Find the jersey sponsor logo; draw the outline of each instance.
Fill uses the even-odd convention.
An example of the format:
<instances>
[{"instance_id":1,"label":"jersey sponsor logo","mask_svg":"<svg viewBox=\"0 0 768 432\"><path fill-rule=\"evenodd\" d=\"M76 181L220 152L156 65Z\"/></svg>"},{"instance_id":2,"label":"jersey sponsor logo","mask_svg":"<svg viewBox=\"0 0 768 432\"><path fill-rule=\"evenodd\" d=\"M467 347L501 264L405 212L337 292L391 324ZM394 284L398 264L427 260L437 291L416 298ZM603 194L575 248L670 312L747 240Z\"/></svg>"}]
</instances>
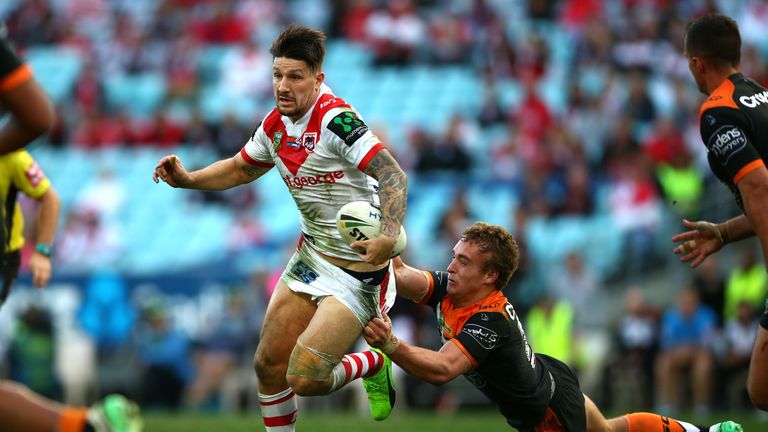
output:
<instances>
[{"instance_id":1,"label":"jersey sponsor logo","mask_svg":"<svg viewBox=\"0 0 768 432\"><path fill-rule=\"evenodd\" d=\"M746 146L746 135L738 128L731 125L726 125L718 129L710 138L707 146L710 152L714 154L716 158L722 165L726 165L731 157Z\"/></svg>"},{"instance_id":2,"label":"jersey sponsor logo","mask_svg":"<svg viewBox=\"0 0 768 432\"><path fill-rule=\"evenodd\" d=\"M768 104L768 90L748 96L742 96L738 99L743 105L749 108L754 108L762 104Z\"/></svg>"},{"instance_id":3,"label":"jersey sponsor logo","mask_svg":"<svg viewBox=\"0 0 768 432\"><path fill-rule=\"evenodd\" d=\"M336 102L337 99L336 98L332 98L328 100L323 102L319 105L319 109L321 110L327 106L335 102Z\"/></svg>"},{"instance_id":4,"label":"jersey sponsor logo","mask_svg":"<svg viewBox=\"0 0 768 432\"><path fill-rule=\"evenodd\" d=\"M495 332L485 327L475 324L467 324L462 330L462 332L468 334L480 344L484 349L489 350L493 349L498 341L498 334Z\"/></svg>"},{"instance_id":5,"label":"jersey sponsor logo","mask_svg":"<svg viewBox=\"0 0 768 432\"><path fill-rule=\"evenodd\" d=\"M276 152L280 150L281 146L281 141L283 136L283 132L275 132L273 136L273 147Z\"/></svg>"},{"instance_id":6,"label":"jersey sponsor logo","mask_svg":"<svg viewBox=\"0 0 768 432\"><path fill-rule=\"evenodd\" d=\"M32 187L36 188L45 177L43 173L38 164L33 160L25 171L25 175L28 181Z\"/></svg>"},{"instance_id":7,"label":"jersey sponsor logo","mask_svg":"<svg viewBox=\"0 0 768 432\"><path fill-rule=\"evenodd\" d=\"M307 154L311 154L314 152L317 140L317 132L313 132L309 133L302 134L301 143L305 150Z\"/></svg>"},{"instance_id":8,"label":"jersey sponsor logo","mask_svg":"<svg viewBox=\"0 0 768 432\"><path fill-rule=\"evenodd\" d=\"M525 348L526 357L528 361L532 368L535 368L535 356L533 353L527 340L527 337L524 330L521 322L516 314L515 310L511 304L507 303L505 306L505 310L510 318L517 323L518 330L522 338Z\"/></svg>"},{"instance_id":9,"label":"jersey sponsor logo","mask_svg":"<svg viewBox=\"0 0 768 432\"><path fill-rule=\"evenodd\" d=\"M366 124L359 118L355 112L351 111L344 111L332 119L328 126L331 131L345 142L346 145L351 146L369 130Z\"/></svg>"},{"instance_id":10,"label":"jersey sponsor logo","mask_svg":"<svg viewBox=\"0 0 768 432\"><path fill-rule=\"evenodd\" d=\"M298 150L301 148L301 144L300 139L295 138L290 136L286 138L286 142L287 146L294 149L294 150Z\"/></svg>"},{"instance_id":11,"label":"jersey sponsor logo","mask_svg":"<svg viewBox=\"0 0 768 432\"><path fill-rule=\"evenodd\" d=\"M331 184L344 177L344 171L336 171L328 173L319 174L312 176L293 176L287 175L283 177L284 183L290 188L301 189L308 186L315 186L323 184Z\"/></svg>"},{"instance_id":12,"label":"jersey sponsor logo","mask_svg":"<svg viewBox=\"0 0 768 432\"><path fill-rule=\"evenodd\" d=\"M484 377L479 373L473 370L465 373L464 375L467 380L477 388L481 389L485 387L487 383Z\"/></svg>"},{"instance_id":13,"label":"jersey sponsor logo","mask_svg":"<svg viewBox=\"0 0 768 432\"><path fill-rule=\"evenodd\" d=\"M297 261L291 269L291 273L297 278L305 283L309 284L318 278L319 274L314 270L302 261Z\"/></svg>"}]
</instances>

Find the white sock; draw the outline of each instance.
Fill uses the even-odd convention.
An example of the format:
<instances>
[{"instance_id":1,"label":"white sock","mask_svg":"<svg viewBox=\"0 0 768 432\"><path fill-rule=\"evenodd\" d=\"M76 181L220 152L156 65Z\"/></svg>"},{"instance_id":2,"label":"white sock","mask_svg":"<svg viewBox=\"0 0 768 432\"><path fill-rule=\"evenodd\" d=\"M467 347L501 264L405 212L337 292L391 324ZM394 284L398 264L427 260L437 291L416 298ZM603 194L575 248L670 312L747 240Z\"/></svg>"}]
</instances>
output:
<instances>
[{"instance_id":1,"label":"white sock","mask_svg":"<svg viewBox=\"0 0 768 432\"><path fill-rule=\"evenodd\" d=\"M263 419L267 432L294 432L298 414L297 397L293 390L290 387L285 390L273 395L258 394Z\"/></svg>"},{"instance_id":2,"label":"white sock","mask_svg":"<svg viewBox=\"0 0 768 432\"><path fill-rule=\"evenodd\" d=\"M384 362L384 357L378 352L368 350L360 353L347 354L343 357L341 362L335 366L332 372L333 380L329 393L334 391L354 380L361 377L365 378L373 375L379 372Z\"/></svg>"}]
</instances>

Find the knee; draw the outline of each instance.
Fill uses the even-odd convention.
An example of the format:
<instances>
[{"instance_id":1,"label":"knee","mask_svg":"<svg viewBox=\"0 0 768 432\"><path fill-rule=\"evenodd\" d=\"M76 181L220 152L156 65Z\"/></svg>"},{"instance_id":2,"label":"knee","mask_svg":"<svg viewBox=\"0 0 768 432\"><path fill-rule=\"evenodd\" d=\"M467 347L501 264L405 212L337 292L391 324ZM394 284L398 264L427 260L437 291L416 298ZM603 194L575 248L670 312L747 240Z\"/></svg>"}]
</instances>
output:
<instances>
[{"instance_id":1,"label":"knee","mask_svg":"<svg viewBox=\"0 0 768 432\"><path fill-rule=\"evenodd\" d=\"M282 361L266 350L261 349L257 349L253 359L253 366L259 380L263 382L269 381L269 379L278 376L284 377L287 366L284 361Z\"/></svg>"},{"instance_id":2,"label":"knee","mask_svg":"<svg viewBox=\"0 0 768 432\"><path fill-rule=\"evenodd\" d=\"M298 375L292 374L289 372L286 378L289 385L298 396L314 396L322 393L321 384L323 383L310 378Z\"/></svg>"}]
</instances>

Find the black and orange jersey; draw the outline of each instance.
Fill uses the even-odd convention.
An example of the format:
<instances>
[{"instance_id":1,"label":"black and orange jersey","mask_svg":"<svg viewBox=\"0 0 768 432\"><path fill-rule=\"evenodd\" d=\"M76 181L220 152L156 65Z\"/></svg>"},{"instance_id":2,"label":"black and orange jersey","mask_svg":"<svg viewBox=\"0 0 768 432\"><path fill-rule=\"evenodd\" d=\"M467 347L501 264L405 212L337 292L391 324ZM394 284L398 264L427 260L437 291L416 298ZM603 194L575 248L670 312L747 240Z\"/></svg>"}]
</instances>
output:
<instances>
[{"instance_id":1,"label":"black and orange jersey","mask_svg":"<svg viewBox=\"0 0 768 432\"><path fill-rule=\"evenodd\" d=\"M736 185L742 177L752 170L765 166L765 162L768 158L768 91L757 83L741 73L731 74L718 88L714 90L702 105L699 113L701 137L706 146L709 164L714 174L732 191L740 208L744 210L742 199Z\"/></svg>"},{"instance_id":2,"label":"black and orange jersey","mask_svg":"<svg viewBox=\"0 0 768 432\"><path fill-rule=\"evenodd\" d=\"M7 37L7 31L4 25L0 22L0 93L11 89L31 78L31 68L22 61L16 54L11 43Z\"/></svg>"},{"instance_id":3,"label":"black and orange jersey","mask_svg":"<svg viewBox=\"0 0 768 432\"><path fill-rule=\"evenodd\" d=\"M457 308L447 294L448 272L429 272L430 290L421 303L426 304L435 309L440 333L444 343L449 342L456 344L472 363L475 369L464 374L465 378L495 403L510 425L520 430L529 430L544 418L555 388L551 374L532 351L527 341L523 327L513 308L501 291L497 291L473 305Z\"/></svg>"}]
</instances>

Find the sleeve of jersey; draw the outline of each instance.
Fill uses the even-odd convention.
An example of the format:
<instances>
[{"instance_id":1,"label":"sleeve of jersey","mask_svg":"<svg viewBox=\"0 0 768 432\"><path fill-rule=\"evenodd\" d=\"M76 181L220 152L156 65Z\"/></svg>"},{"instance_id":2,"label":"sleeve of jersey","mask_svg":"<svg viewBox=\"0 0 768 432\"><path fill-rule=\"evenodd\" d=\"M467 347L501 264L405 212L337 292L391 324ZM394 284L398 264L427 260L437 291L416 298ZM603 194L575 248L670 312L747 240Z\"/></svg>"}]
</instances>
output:
<instances>
[{"instance_id":1,"label":"sleeve of jersey","mask_svg":"<svg viewBox=\"0 0 768 432\"><path fill-rule=\"evenodd\" d=\"M494 350L498 348L509 339L509 324L505 317L499 312L485 312L481 314L476 314L468 319L458 334L453 338L450 341L456 344L472 363L473 367L476 367L485 361L491 354Z\"/></svg>"},{"instance_id":2,"label":"sleeve of jersey","mask_svg":"<svg viewBox=\"0 0 768 432\"><path fill-rule=\"evenodd\" d=\"M32 72L30 67L24 64L14 52L8 40L4 37L0 37L0 93L10 90L28 80L32 77ZM4 30L2 24L0 24L0 33Z\"/></svg>"},{"instance_id":3,"label":"sleeve of jersey","mask_svg":"<svg viewBox=\"0 0 768 432\"><path fill-rule=\"evenodd\" d=\"M730 177L735 185L749 172L765 165L758 152L750 141L746 132L748 124L743 114L735 109L727 107L717 107L706 110L702 115L700 129L703 141L713 162L721 165Z\"/></svg>"},{"instance_id":4,"label":"sleeve of jersey","mask_svg":"<svg viewBox=\"0 0 768 432\"><path fill-rule=\"evenodd\" d=\"M44 195L50 189L50 182L38 165L27 152L22 150L12 154L13 160L12 164L14 185L25 194L30 197L36 199Z\"/></svg>"},{"instance_id":5,"label":"sleeve of jersey","mask_svg":"<svg viewBox=\"0 0 768 432\"><path fill-rule=\"evenodd\" d=\"M253 133L248 141L239 153L248 164L267 168L271 168L274 166L274 162L268 148L271 144L263 128L263 124L262 122Z\"/></svg>"},{"instance_id":6,"label":"sleeve of jersey","mask_svg":"<svg viewBox=\"0 0 768 432\"><path fill-rule=\"evenodd\" d=\"M440 301L447 293L447 278L448 274L446 272L436 271L427 272L423 272L429 281L428 291L422 299L416 303L420 304L427 305L434 309L435 309Z\"/></svg>"},{"instance_id":7,"label":"sleeve of jersey","mask_svg":"<svg viewBox=\"0 0 768 432\"><path fill-rule=\"evenodd\" d=\"M357 112L348 108L333 108L326 113L323 119L323 123L330 134L328 142L349 162L358 167L361 171L365 169L372 158L380 151L385 148L379 139L373 134Z\"/></svg>"}]
</instances>

